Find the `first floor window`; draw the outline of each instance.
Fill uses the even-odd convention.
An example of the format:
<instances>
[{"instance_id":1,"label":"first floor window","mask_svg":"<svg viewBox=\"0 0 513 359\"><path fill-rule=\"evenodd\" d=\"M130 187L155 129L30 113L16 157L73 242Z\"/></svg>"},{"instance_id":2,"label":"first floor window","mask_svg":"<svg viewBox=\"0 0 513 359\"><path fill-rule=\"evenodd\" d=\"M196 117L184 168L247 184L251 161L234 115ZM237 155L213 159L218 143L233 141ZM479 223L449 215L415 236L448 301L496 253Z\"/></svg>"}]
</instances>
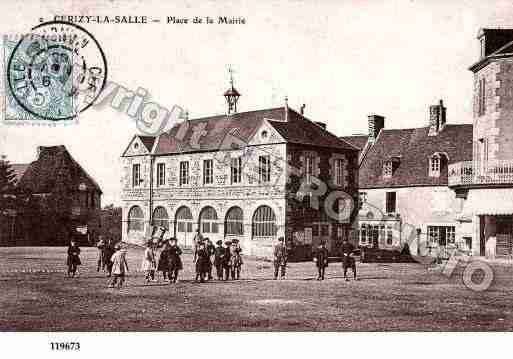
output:
<instances>
[{"instance_id":1,"label":"first floor window","mask_svg":"<svg viewBox=\"0 0 513 359\"><path fill-rule=\"evenodd\" d=\"M344 184L344 160L342 159L336 159L335 164L335 184L338 186L343 186Z\"/></svg>"},{"instance_id":2,"label":"first floor window","mask_svg":"<svg viewBox=\"0 0 513 359\"><path fill-rule=\"evenodd\" d=\"M133 164L132 169L132 185L133 187L137 187L139 186L141 181L140 174L140 164Z\"/></svg>"},{"instance_id":3,"label":"first floor window","mask_svg":"<svg viewBox=\"0 0 513 359\"><path fill-rule=\"evenodd\" d=\"M430 158L429 175L432 177L439 177L440 175L441 165L440 156L438 155L434 155Z\"/></svg>"},{"instance_id":4,"label":"first floor window","mask_svg":"<svg viewBox=\"0 0 513 359\"><path fill-rule=\"evenodd\" d=\"M259 175L259 183L265 183L270 182L270 171L271 167L270 162L270 157L269 155L265 155L263 156L259 156L259 165L258 169Z\"/></svg>"},{"instance_id":5,"label":"first floor window","mask_svg":"<svg viewBox=\"0 0 513 359\"><path fill-rule=\"evenodd\" d=\"M213 182L213 161L212 159L208 159L203 161L203 183L206 184L212 184Z\"/></svg>"},{"instance_id":6,"label":"first floor window","mask_svg":"<svg viewBox=\"0 0 513 359\"><path fill-rule=\"evenodd\" d=\"M359 192L358 203L358 208L361 209L363 204L367 202L367 192Z\"/></svg>"},{"instance_id":7,"label":"first floor window","mask_svg":"<svg viewBox=\"0 0 513 359\"><path fill-rule=\"evenodd\" d=\"M157 166L157 186L164 186L165 184L165 164L163 163L158 163Z\"/></svg>"},{"instance_id":8,"label":"first floor window","mask_svg":"<svg viewBox=\"0 0 513 359\"><path fill-rule=\"evenodd\" d=\"M386 161L383 166L383 177L388 178L392 177L393 171L393 165L392 161Z\"/></svg>"},{"instance_id":9,"label":"first floor window","mask_svg":"<svg viewBox=\"0 0 513 359\"><path fill-rule=\"evenodd\" d=\"M304 158L305 164L305 179L307 184L311 184L314 173L314 166L315 158L312 156L307 156Z\"/></svg>"},{"instance_id":10,"label":"first floor window","mask_svg":"<svg viewBox=\"0 0 513 359\"><path fill-rule=\"evenodd\" d=\"M187 185L189 182L189 163L186 161L181 161L180 164L179 183L181 185Z\"/></svg>"},{"instance_id":11,"label":"first floor window","mask_svg":"<svg viewBox=\"0 0 513 359\"><path fill-rule=\"evenodd\" d=\"M391 214L396 213L396 192L386 192L386 212L387 214Z\"/></svg>"},{"instance_id":12,"label":"first floor window","mask_svg":"<svg viewBox=\"0 0 513 359\"><path fill-rule=\"evenodd\" d=\"M242 164L242 160L241 157L231 158L231 182L232 184L241 183Z\"/></svg>"}]
</instances>

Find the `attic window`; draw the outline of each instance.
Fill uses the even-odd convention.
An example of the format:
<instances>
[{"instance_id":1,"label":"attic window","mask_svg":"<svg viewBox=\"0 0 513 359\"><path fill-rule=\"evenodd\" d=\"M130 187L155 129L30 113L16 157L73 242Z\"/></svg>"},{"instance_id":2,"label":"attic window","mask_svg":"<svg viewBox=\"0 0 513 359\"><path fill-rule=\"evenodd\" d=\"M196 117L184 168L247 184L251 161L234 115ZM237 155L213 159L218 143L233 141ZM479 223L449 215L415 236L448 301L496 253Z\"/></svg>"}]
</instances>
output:
<instances>
[{"instance_id":1,"label":"attic window","mask_svg":"<svg viewBox=\"0 0 513 359\"><path fill-rule=\"evenodd\" d=\"M133 147L134 149L138 149L139 145L138 143L134 143Z\"/></svg>"},{"instance_id":2,"label":"attic window","mask_svg":"<svg viewBox=\"0 0 513 359\"><path fill-rule=\"evenodd\" d=\"M266 140L268 136L268 132L265 130L264 129L261 133L261 138L265 140L265 138Z\"/></svg>"},{"instance_id":3,"label":"attic window","mask_svg":"<svg viewBox=\"0 0 513 359\"><path fill-rule=\"evenodd\" d=\"M429 172L429 176L432 177L438 177L440 176L441 162L440 156L437 154L436 154L431 157L430 156Z\"/></svg>"},{"instance_id":4,"label":"attic window","mask_svg":"<svg viewBox=\"0 0 513 359\"><path fill-rule=\"evenodd\" d=\"M389 160L385 162L383 166L383 177L388 178L392 177L393 171L393 162L390 160Z\"/></svg>"}]
</instances>

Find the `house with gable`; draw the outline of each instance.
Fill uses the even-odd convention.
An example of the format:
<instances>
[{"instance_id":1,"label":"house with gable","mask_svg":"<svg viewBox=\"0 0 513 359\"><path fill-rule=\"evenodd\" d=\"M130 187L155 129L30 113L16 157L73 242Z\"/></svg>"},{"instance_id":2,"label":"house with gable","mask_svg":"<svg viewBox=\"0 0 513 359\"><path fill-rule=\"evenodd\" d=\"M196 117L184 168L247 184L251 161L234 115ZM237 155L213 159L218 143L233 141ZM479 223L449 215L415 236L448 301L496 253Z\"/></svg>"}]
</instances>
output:
<instances>
[{"instance_id":1,"label":"house with gable","mask_svg":"<svg viewBox=\"0 0 513 359\"><path fill-rule=\"evenodd\" d=\"M190 247L197 230L213 241L235 238L239 239L244 253L269 258L276 239L283 236L299 252L310 254L312 247L325 240L331 253L336 253L342 239L349 236L357 213L352 204L358 197L358 149L329 132L324 123L314 122L288 106L287 102L281 107L238 113L237 104L240 95L231 81L231 86L224 94L227 104L226 114L184 121L175 125L171 130L156 137L134 136L121 156L122 162L123 240L135 242L148 238L156 226L165 227L165 237L176 237L181 246Z\"/></svg>"}]
</instances>

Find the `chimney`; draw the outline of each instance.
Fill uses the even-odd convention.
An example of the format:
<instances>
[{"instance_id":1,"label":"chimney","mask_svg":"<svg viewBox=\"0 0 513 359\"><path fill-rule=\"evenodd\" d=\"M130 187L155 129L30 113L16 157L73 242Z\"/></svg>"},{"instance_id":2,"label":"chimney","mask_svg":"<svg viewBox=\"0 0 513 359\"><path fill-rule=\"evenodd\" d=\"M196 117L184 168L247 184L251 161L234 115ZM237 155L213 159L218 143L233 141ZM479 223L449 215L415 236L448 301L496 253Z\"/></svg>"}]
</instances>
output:
<instances>
[{"instance_id":1,"label":"chimney","mask_svg":"<svg viewBox=\"0 0 513 359\"><path fill-rule=\"evenodd\" d=\"M384 127L384 123L385 117L380 115L374 114L368 116L369 139L369 143L374 143L379 133Z\"/></svg>"},{"instance_id":2,"label":"chimney","mask_svg":"<svg viewBox=\"0 0 513 359\"><path fill-rule=\"evenodd\" d=\"M446 109L443 105L443 100L439 100L439 104L429 106L429 129L428 136L435 136L442 131L445 125L446 121Z\"/></svg>"},{"instance_id":3,"label":"chimney","mask_svg":"<svg viewBox=\"0 0 513 359\"><path fill-rule=\"evenodd\" d=\"M326 129L327 127L326 123L318 121L315 121L315 125L316 124L321 127L321 128Z\"/></svg>"},{"instance_id":4,"label":"chimney","mask_svg":"<svg viewBox=\"0 0 513 359\"><path fill-rule=\"evenodd\" d=\"M285 97L284 112L285 116L284 117L285 122L288 122L288 114L289 110L288 103L288 98L287 96Z\"/></svg>"},{"instance_id":5,"label":"chimney","mask_svg":"<svg viewBox=\"0 0 513 359\"><path fill-rule=\"evenodd\" d=\"M301 108L300 109L300 114L303 115L304 115L304 111L306 106L306 104L302 104Z\"/></svg>"}]
</instances>

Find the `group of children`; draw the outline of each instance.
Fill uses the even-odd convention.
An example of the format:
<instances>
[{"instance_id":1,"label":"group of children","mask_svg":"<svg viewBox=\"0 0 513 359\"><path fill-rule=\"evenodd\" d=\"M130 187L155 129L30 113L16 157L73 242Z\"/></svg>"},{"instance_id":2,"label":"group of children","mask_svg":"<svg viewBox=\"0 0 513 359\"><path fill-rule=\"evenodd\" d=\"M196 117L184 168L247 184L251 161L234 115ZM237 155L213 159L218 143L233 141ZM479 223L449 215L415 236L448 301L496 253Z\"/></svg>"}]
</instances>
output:
<instances>
[{"instance_id":1,"label":"group of children","mask_svg":"<svg viewBox=\"0 0 513 359\"><path fill-rule=\"evenodd\" d=\"M214 265L218 280L239 279L243 262L241 254L242 250L237 239L223 242L218 240L215 247L208 238L202 238L198 231L193 249L193 259L196 271L196 281L202 282L213 279L212 272ZM155 275L156 270L162 272L164 281L171 283L177 283L179 271L183 269L183 264L181 259L182 251L178 245L175 237L156 243L150 240L146 243L141 268L145 273L145 284L156 280ZM102 238L97 245L99 252L97 271L101 269L107 272L109 277L113 276L108 286L120 288L125 281L126 274L129 270L126 257L127 245L120 242L115 244L111 241L106 243ZM274 279L277 279L279 273L281 278L285 278L288 255L288 249L284 242L284 237L280 237L274 249ZM78 267L81 263L80 258L80 249L73 239L68 248L67 264L69 277L74 277L78 272ZM342 261L345 279L347 280L347 270L351 269L356 280L356 265L352 254L356 248L350 243L345 240L341 247L343 256ZM314 253L314 261L318 270L317 280L324 280L325 270L328 265L328 251L323 241ZM156 250L162 246L158 262L156 260Z\"/></svg>"}]
</instances>

